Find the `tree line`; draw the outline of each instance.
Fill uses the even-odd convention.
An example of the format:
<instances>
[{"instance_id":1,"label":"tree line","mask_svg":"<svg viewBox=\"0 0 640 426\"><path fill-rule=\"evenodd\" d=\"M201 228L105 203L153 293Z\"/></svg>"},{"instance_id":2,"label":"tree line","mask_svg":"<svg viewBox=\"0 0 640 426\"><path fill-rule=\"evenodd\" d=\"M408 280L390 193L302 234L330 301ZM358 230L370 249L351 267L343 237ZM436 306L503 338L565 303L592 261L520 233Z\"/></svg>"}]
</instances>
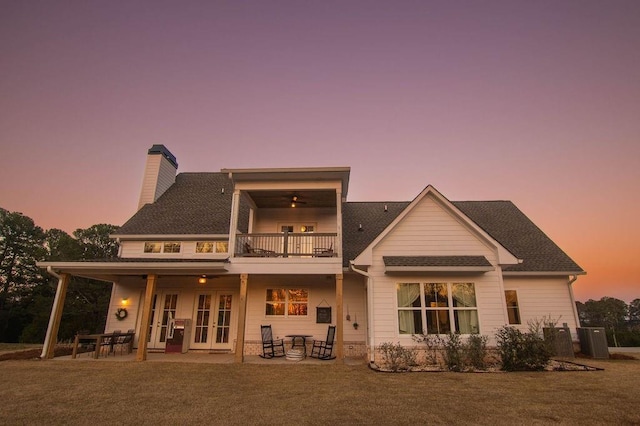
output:
<instances>
[{"instance_id":1,"label":"tree line","mask_svg":"<svg viewBox=\"0 0 640 426\"><path fill-rule=\"evenodd\" d=\"M37 261L76 261L115 258L118 252L118 243L108 237L119 227L107 224L97 224L85 229L78 229L71 235L59 229L43 230L28 216L0 208L0 342L43 343L57 286L57 279L36 266ZM71 339L78 329L87 330L91 332L103 332L112 288L110 283L73 276L70 280L59 331L59 339Z\"/></svg>"},{"instance_id":2,"label":"tree line","mask_svg":"<svg viewBox=\"0 0 640 426\"><path fill-rule=\"evenodd\" d=\"M586 303L576 302L580 322L583 327L604 327L606 331L608 343L610 347L625 346L640 346L640 298L634 299L631 303L627 304L622 300L610 297L604 297L599 300L589 299Z\"/></svg>"},{"instance_id":3,"label":"tree line","mask_svg":"<svg viewBox=\"0 0 640 426\"><path fill-rule=\"evenodd\" d=\"M115 258L118 252L118 243L108 237L119 228L108 224L97 224L85 229L78 229L70 235L59 229L44 230L38 226L27 216L0 208L0 342L43 343L57 285L57 280L35 265L37 261L77 261ZM112 286L108 283L74 276L70 280L58 337L63 340L72 338L78 329L87 330L91 332L103 332L105 324ZM605 327L610 346L640 346L640 298L628 303L610 296L598 300L591 299L584 303L576 302L581 325L585 327Z\"/></svg>"}]
</instances>

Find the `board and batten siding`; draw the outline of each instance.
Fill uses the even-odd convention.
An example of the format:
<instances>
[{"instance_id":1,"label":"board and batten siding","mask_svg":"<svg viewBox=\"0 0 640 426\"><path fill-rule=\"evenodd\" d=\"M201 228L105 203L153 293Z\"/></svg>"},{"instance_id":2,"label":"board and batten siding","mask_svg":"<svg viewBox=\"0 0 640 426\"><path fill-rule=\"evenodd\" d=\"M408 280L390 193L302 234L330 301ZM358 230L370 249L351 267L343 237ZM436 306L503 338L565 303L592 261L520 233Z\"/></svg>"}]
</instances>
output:
<instances>
[{"instance_id":1,"label":"board and batten siding","mask_svg":"<svg viewBox=\"0 0 640 426\"><path fill-rule=\"evenodd\" d=\"M399 335L398 327L396 284L404 282L441 282L445 283L463 282L473 282L475 286L479 320L480 332L491 337L495 330L505 324L506 318L501 270L498 266L494 271L476 274L442 275L428 274L386 275L382 256L412 256L479 255L484 256L495 266L497 262L497 250L491 246L452 213L427 194L373 249L372 263L369 273L373 281L373 290L375 347L385 342L400 342L407 345L412 345L413 341L410 335Z\"/></svg>"},{"instance_id":2,"label":"board and batten siding","mask_svg":"<svg viewBox=\"0 0 640 426\"><path fill-rule=\"evenodd\" d=\"M521 324L513 326L524 332L529 331L528 322L538 322L544 319L550 319L562 327L564 322L570 328L573 340L577 340L577 324L573 308L574 301L572 300L567 277L551 277L547 278L537 277L514 277L506 276L504 280L504 290L515 290L517 294Z\"/></svg>"}]
</instances>

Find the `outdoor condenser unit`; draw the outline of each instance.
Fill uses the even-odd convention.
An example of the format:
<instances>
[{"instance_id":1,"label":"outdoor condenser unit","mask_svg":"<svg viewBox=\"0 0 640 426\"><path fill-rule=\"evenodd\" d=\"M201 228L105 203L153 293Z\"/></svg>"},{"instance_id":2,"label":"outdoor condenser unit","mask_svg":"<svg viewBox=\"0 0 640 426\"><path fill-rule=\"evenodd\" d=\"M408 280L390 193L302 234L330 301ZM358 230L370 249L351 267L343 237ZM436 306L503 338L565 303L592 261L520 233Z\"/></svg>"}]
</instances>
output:
<instances>
[{"instance_id":1,"label":"outdoor condenser unit","mask_svg":"<svg viewBox=\"0 0 640 426\"><path fill-rule=\"evenodd\" d=\"M605 329L602 327L585 327L577 329L580 342L581 353L590 356L593 358L601 358L608 359L609 355L608 346Z\"/></svg>"}]
</instances>

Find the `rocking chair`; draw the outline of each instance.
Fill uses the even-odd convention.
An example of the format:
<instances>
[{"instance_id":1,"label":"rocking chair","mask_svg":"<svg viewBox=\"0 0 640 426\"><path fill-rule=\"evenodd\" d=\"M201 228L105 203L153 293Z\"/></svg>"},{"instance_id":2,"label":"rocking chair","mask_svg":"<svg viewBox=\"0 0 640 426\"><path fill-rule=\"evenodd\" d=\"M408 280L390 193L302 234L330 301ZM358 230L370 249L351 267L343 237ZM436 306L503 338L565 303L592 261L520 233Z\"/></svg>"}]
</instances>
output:
<instances>
[{"instance_id":1,"label":"rocking chair","mask_svg":"<svg viewBox=\"0 0 640 426\"><path fill-rule=\"evenodd\" d=\"M282 357L286 355L285 352L283 339L274 340L272 334L272 330L271 325L261 325L261 333L262 339L263 353L260 357L269 359L276 357Z\"/></svg>"},{"instance_id":2,"label":"rocking chair","mask_svg":"<svg viewBox=\"0 0 640 426\"><path fill-rule=\"evenodd\" d=\"M326 340L322 341L314 340L312 350L310 356L322 360L328 360L337 358L332 353L335 338L336 326L329 326Z\"/></svg>"}]
</instances>

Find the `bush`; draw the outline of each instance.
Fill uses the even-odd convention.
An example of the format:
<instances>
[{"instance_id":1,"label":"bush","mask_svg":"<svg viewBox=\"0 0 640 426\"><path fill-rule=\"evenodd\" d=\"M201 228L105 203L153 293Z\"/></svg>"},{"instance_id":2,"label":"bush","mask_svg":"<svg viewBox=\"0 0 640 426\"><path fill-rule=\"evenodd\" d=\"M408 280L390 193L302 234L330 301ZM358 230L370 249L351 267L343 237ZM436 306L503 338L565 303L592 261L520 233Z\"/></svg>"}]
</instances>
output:
<instances>
[{"instance_id":1,"label":"bush","mask_svg":"<svg viewBox=\"0 0 640 426\"><path fill-rule=\"evenodd\" d=\"M462 341L459 334L449 333L443 342L443 358L445 365L449 371L454 371L459 372L465 370L465 358L464 354L465 350L465 346Z\"/></svg>"},{"instance_id":2,"label":"bush","mask_svg":"<svg viewBox=\"0 0 640 426\"><path fill-rule=\"evenodd\" d=\"M415 350L403 347L400 343L395 344L388 342L386 342L378 346L385 364L391 371L395 372L409 369L411 367L416 365L416 354Z\"/></svg>"},{"instance_id":3,"label":"bush","mask_svg":"<svg viewBox=\"0 0 640 426\"><path fill-rule=\"evenodd\" d=\"M475 369L480 370L486 369L487 345L488 337L486 336L471 334L468 339L465 346L465 351L467 359L467 363Z\"/></svg>"},{"instance_id":4,"label":"bush","mask_svg":"<svg viewBox=\"0 0 640 426\"><path fill-rule=\"evenodd\" d=\"M497 346L502 362L502 369L506 371L536 371L543 370L548 364L550 359L551 353L547 345L543 339L535 333L523 333L512 327L506 326L499 329L496 335L497 341Z\"/></svg>"},{"instance_id":5,"label":"bush","mask_svg":"<svg viewBox=\"0 0 640 426\"><path fill-rule=\"evenodd\" d=\"M413 335L412 337L415 342L426 346L425 357L425 361L427 365L435 366L439 365L439 360L438 355L442 346L443 346L443 342L439 335L430 335L422 334L420 335Z\"/></svg>"}]
</instances>

